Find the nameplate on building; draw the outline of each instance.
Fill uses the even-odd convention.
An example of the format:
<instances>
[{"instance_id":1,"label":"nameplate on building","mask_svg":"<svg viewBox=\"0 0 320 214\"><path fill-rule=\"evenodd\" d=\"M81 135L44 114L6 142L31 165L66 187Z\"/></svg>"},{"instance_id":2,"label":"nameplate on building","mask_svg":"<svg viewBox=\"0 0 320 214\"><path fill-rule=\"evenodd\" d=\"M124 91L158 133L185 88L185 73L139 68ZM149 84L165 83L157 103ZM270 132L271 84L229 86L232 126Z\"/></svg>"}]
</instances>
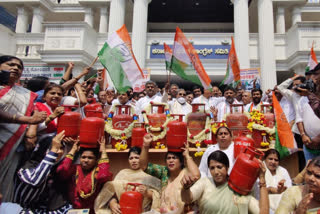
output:
<instances>
[{"instance_id":1,"label":"nameplate on building","mask_svg":"<svg viewBox=\"0 0 320 214\"><path fill-rule=\"evenodd\" d=\"M30 79L33 77L38 76L42 76L47 77L51 80L56 80L61 79L66 69L65 65L51 65L33 64L28 64L24 66L24 69L21 78L22 80L28 78L26 79Z\"/></svg>"},{"instance_id":2,"label":"nameplate on building","mask_svg":"<svg viewBox=\"0 0 320 214\"><path fill-rule=\"evenodd\" d=\"M228 57L229 52L230 48L230 45L193 45L193 46L196 50L200 59L227 59ZM151 45L150 50L150 58L153 59L158 59L163 58L164 60L164 49L163 45ZM169 45L171 49L173 49L173 45Z\"/></svg>"}]
</instances>

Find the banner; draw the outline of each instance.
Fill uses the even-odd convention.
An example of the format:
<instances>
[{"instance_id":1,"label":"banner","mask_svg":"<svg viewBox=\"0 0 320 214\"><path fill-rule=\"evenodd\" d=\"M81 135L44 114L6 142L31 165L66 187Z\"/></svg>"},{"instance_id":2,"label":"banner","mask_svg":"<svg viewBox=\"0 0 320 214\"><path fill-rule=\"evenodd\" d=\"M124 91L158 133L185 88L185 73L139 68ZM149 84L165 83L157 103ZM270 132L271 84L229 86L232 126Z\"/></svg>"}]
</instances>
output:
<instances>
[{"instance_id":1,"label":"banner","mask_svg":"<svg viewBox=\"0 0 320 214\"><path fill-rule=\"evenodd\" d=\"M64 65L53 65L33 64L26 64L22 73L22 75L20 79L23 80L27 78L30 79L33 77L38 76L42 76L47 77L51 80L58 80L62 78L65 72L66 68L66 66Z\"/></svg>"},{"instance_id":2,"label":"banner","mask_svg":"<svg viewBox=\"0 0 320 214\"><path fill-rule=\"evenodd\" d=\"M260 79L260 68L251 68L249 69L240 69L240 75L241 83L245 90L250 90L254 88L254 84L256 88L260 88L261 84Z\"/></svg>"}]
</instances>

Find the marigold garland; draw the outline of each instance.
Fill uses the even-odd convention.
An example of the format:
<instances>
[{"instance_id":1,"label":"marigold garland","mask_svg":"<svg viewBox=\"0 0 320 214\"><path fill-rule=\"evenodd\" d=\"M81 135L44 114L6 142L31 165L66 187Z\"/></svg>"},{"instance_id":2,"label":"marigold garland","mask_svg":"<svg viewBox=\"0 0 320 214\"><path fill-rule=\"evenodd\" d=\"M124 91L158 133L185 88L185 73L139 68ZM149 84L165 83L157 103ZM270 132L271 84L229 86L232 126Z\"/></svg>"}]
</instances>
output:
<instances>
[{"instance_id":1,"label":"marigold garland","mask_svg":"<svg viewBox=\"0 0 320 214\"><path fill-rule=\"evenodd\" d=\"M188 138L187 137L188 142L189 142L195 145L197 142L201 142L207 139L209 137L207 136L210 132L211 120L209 115L207 115L206 120L205 128L201 132L194 136L189 132L189 128L188 130L188 134L187 132ZM188 121L188 117L189 115L188 113L186 120L187 121Z\"/></svg>"}]
</instances>

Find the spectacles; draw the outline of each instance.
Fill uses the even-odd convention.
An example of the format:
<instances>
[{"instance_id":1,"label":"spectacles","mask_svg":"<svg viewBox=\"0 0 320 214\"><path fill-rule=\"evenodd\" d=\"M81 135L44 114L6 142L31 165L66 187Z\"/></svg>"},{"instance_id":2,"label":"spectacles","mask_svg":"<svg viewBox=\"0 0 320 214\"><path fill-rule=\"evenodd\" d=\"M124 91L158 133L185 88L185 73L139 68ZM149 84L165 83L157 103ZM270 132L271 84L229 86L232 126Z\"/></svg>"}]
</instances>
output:
<instances>
[{"instance_id":1,"label":"spectacles","mask_svg":"<svg viewBox=\"0 0 320 214\"><path fill-rule=\"evenodd\" d=\"M186 94L179 93L180 96L186 96Z\"/></svg>"}]
</instances>

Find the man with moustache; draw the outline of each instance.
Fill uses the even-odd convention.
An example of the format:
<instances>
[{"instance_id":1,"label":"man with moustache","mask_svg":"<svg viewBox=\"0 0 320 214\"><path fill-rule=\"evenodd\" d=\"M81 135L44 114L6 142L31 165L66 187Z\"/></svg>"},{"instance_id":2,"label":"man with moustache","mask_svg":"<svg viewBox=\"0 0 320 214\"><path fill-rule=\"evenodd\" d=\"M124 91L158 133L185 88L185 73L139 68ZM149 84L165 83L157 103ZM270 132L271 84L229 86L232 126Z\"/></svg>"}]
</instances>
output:
<instances>
[{"instance_id":1,"label":"man with moustache","mask_svg":"<svg viewBox=\"0 0 320 214\"><path fill-rule=\"evenodd\" d=\"M230 104L239 104L239 103L235 98L236 94L236 90L233 88L229 86L227 86L224 91L224 95L225 101L218 104L216 110L218 111L214 111L214 120L218 122L221 122L226 119L224 118L226 114L230 113Z\"/></svg>"},{"instance_id":2,"label":"man with moustache","mask_svg":"<svg viewBox=\"0 0 320 214\"><path fill-rule=\"evenodd\" d=\"M245 111L250 112L255 109L261 111L261 105L264 104L268 104L267 102L263 102L261 101L263 92L262 91L261 89L255 88L254 89L253 88L251 92L252 98L252 102L246 105L245 107Z\"/></svg>"},{"instance_id":3,"label":"man with moustache","mask_svg":"<svg viewBox=\"0 0 320 214\"><path fill-rule=\"evenodd\" d=\"M212 92L211 89L204 89L204 91L203 95L201 95L198 97L194 98L192 103L195 104L193 103L198 103L205 104L205 109L207 112L210 108L209 100L210 100Z\"/></svg>"},{"instance_id":4,"label":"man with moustache","mask_svg":"<svg viewBox=\"0 0 320 214\"><path fill-rule=\"evenodd\" d=\"M140 99L136 102L136 114L141 114L142 110L144 110L151 101L157 103L167 103L168 93L169 88L169 84L166 84L165 89L163 96L158 96L157 93L156 89L157 87L156 83L150 80L146 82L145 87L146 96ZM142 117L139 118L142 119Z\"/></svg>"},{"instance_id":5,"label":"man with moustache","mask_svg":"<svg viewBox=\"0 0 320 214\"><path fill-rule=\"evenodd\" d=\"M177 97L179 89L179 86L176 84L171 84L169 92L171 92L169 94L171 95L173 102Z\"/></svg>"}]
</instances>

